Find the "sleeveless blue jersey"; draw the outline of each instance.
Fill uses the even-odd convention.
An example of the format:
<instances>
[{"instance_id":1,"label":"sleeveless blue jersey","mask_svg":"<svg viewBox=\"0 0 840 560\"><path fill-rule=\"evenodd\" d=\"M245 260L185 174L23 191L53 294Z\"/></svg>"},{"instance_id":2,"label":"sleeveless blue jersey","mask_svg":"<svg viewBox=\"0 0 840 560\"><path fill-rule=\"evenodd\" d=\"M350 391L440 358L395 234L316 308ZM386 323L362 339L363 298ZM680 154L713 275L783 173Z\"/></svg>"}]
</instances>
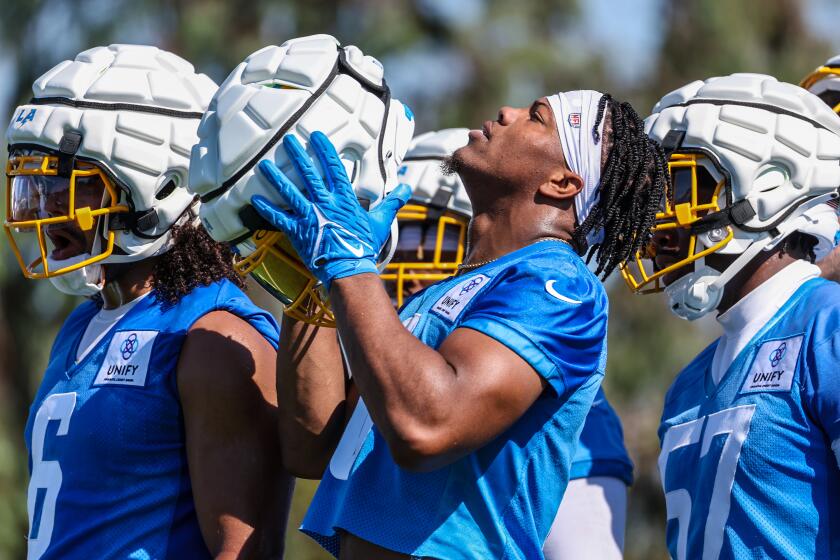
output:
<instances>
[{"instance_id":1,"label":"sleeveless blue jersey","mask_svg":"<svg viewBox=\"0 0 840 560\"><path fill-rule=\"evenodd\" d=\"M520 355L550 386L513 426L489 444L446 467L422 474L397 467L380 432L373 426L362 400L355 410L313 500L301 529L338 556L340 529L380 546L401 553L452 560L484 558L542 558L542 546L567 485L574 448L603 376L606 354L607 299L601 284L566 243L537 242L469 273L445 280L416 294L399 313L404 325L429 347L438 348L455 328L470 328L490 336Z\"/></svg>"},{"instance_id":2,"label":"sleeveless blue jersey","mask_svg":"<svg viewBox=\"0 0 840 560\"><path fill-rule=\"evenodd\" d=\"M570 471L570 479L576 479L592 477L610 477L619 479L629 486L633 480L633 466L624 444L622 427L618 416L606 398L602 389L600 388L586 417L573 458Z\"/></svg>"},{"instance_id":3,"label":"sleeveless blue jersey","mask_svg":"<svg viewBox=\"0 0 840 560\"><path fill-rule=\"evenodd\" d=\"M188 474L183 420L177 387L176 366L188 329L202 316L214 310L224 310L243 318L277 348L278 327L271 315L255 306L236 286L226 280L204 287L198 287L173 306L163 307L153 293L137 303L79 363L75 363L76 351L87 324L100 308L90 300L77 308L65 322L54 343L45 375L32 405L25 431L31 471L28 499L29 521L29 560L112 558L138 560L211 558L199 530Z\"/></svg>"},{"instance_id":4,"label":"sleeveless blue jersey","mask_svg":"<svg viewBox=\"0 0 840 560\"><path fill-rule=\"evenodd\" d=\"M667 395L660 431L661 449L659 466L667 503L667 543L673 559L739 559L743 558L840 559L840 473L833 448L840 452L840 284L812 278L802 286L744 348L715 387L710 373L716 341L679 374Z\"/></svg>"}]
</instances>

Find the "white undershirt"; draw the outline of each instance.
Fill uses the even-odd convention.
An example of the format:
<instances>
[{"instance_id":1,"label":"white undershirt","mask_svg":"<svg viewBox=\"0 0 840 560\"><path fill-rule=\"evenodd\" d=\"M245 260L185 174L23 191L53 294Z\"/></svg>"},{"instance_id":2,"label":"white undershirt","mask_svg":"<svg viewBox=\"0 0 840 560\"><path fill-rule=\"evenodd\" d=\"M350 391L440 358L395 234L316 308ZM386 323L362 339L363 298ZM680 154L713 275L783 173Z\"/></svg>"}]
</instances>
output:
<instances>
[{"instance_id":1,"label":"white undershirt","mask_svg":"<svg viewBox=\"0 0 840 560\"><path fill-rule=\"evenodd\" d=\"M713 381L716 386L737 356L756 334L788 300L803 283L820 275L820 267L803 260L797 260L778 272L749 293L717 318L724 331L717 346L712 364L711 371Z\"/></svg>"},{"instance_id":2,"label":"white undershirt","mask_svg":"<svg viewBox=\"0 0 840 560\"><path fill-rule=\"evenodd\" d=\"M627 507L627 486L623 481L612 477L591 477L570 480L558 511L543 547L545 560L622 560Z\"/></svg>"},{"instance_id":3,"label":"white undershirt","mask_svg":"<svg viewBox=\"0 0 840 560\"><path fill-rule=\"evenodd\" d=\"M101 340L110 330L116 324L138 303L146 297L150 292L146 293L123 305L113 309L101 309L89 322L78 346L76 354L76 362L81 361Z\"/></svg>"}]
</instances>

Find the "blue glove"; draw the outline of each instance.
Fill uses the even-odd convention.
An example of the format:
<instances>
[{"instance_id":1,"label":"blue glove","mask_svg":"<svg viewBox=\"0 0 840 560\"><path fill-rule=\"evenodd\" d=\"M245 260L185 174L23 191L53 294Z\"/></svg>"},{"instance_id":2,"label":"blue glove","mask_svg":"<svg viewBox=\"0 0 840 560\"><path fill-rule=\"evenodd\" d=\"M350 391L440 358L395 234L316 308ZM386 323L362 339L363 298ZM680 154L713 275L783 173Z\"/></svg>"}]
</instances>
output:
<instances>
[{"instance_id":1,"label":"blue glove","mask_svg":"<svg viewBox=\"0 0 840 560\"><path fill-rule=\"evenodd\" d=\"M283 142L285 150L304 183L307 197L271 162L264 160L260 162L259 169L279 193L288 206L288 210L278 207L259 194L252 197L251 203L261 216L286 235L303 262L328 291L332 280L368 272L377 273L376 260L382 245L386 241L397 212L409 199L412 190L406 185L400 185L369 213L360 205L340 159L329 139L322 132L314 132L310 138L310 143L325 173L323 181L310 157L293 135L284 136Z\"/></svg>"}]
</instances>

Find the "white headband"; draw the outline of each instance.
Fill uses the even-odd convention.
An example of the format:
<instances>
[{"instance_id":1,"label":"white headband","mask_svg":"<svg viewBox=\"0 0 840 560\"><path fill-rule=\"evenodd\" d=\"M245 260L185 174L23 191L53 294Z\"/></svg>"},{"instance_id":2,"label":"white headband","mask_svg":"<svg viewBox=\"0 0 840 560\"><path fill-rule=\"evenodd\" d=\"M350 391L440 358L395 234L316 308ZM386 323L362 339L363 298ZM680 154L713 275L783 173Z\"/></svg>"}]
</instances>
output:
<instances>
[{"instance_id":1,"label":"white headband","mask_svg":"<svg viewBox=\"0 0 840 560\"><path fill-rule=\"evenodd\" d=\"M578 224L582 224L598 199L601 170L601 139L604 124L603 118L599 124L597 138L592 134L602 93L590 90L580 90L560 93L548 97L548 101L553 111L563 151L568 167L583 179L583 187L575 198L575 210ZM586 239L590 245L600 242L603 237L603 229L591 231Z\"/></svg>"}]
</instances>

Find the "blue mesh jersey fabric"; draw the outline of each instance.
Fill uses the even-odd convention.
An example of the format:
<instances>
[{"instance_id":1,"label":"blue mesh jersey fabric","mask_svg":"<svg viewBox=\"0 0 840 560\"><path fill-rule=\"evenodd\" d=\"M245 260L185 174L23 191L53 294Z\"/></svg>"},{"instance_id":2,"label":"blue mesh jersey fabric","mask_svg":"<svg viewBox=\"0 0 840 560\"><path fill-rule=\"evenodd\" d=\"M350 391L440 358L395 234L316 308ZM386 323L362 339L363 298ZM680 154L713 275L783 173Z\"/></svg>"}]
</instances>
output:
<instances>
[{"instance_id":1,"label":"blue mesh jersey fabric","mask_svg":"<svg viewBox=\"0 0 840 560\"><path fill-rule=\"evenodd\" d=\"M659 464L668 509L666 535L671 556L677 560L693 558L730 559L741 558L840 559L840 473L834 452L840 445L840 290L840 285L819 278L805 282L735 359L716 387L710 372L717 342L713 343L680 373L667 394L659 433L662 445Z\"/></svg>"},{"instance_id":2,"label":"blue mesh jersey fabric","mask_svg":"<svg viewBox=\"0 0 840 560\"><path fill-rule=\"evenodd\" d=\"M226 280L193 290L174 306L163 306L153 294L138 302L80 362L75 363L76 349L88 323L99 308L90 300L77 308L65 322L54 343L45 375L31 407L25 433L32 475L29 488L30 558L71 560L95 558L158 559L211 558L199 530L187 467L183 421L175 374L180 351L190 325L212 310L226 310L246 320L276 348L280 330L271 315L256 307L238 288Z\"/></svg>"},{"instance_id":3,"label":"blue mesh jersey fabric","mask_svg":"<svg viewBox=\"0 0 840 560\"><path fill-rule=\"evenodd\" d=\"M542 545L555 516L570 475L570 465L585 418L601 385L606 357L607 299L601 284L567 244L554 241L533 244L468 273L442 281L413 296L399 313L405 325L424 343L436 349L455 328L472 328L500 342L525 359L549 387L527 412L504 433L480 449L446 467L427 473L408 472L396 465L381 434L369 420L362 400L357 407L303 522L302 529L335 555L339 553L339 531L346 531L385 548L415 556L454 559L495 558L542 558Z\"/></svg>"}]
</instances>

